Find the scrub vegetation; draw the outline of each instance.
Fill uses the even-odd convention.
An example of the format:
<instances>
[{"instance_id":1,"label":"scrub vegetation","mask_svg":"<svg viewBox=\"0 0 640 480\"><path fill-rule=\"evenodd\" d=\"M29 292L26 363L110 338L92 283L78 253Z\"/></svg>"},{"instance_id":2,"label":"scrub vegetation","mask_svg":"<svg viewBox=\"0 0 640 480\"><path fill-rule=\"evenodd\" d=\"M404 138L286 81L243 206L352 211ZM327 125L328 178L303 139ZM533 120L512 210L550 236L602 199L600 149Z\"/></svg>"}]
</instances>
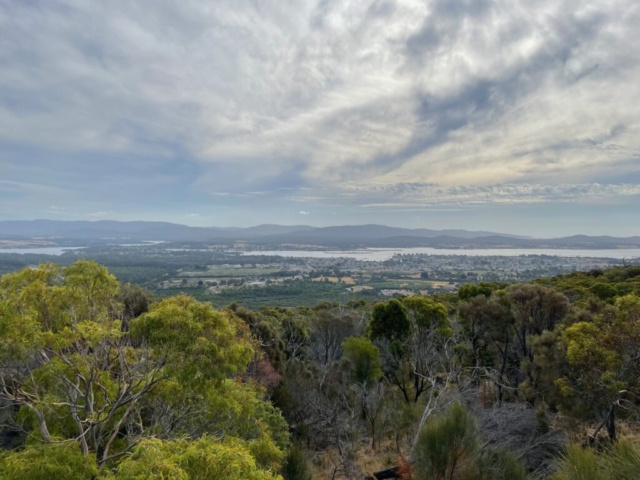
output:
<instances>
[{"instance_id":1,"label":"scrub vegetation","mask_svg":"<svg viewBox=\"0 0 640 480\"><path fill-rule=\"evenodd\" d=\"M345 302L323 301L307 306L250 309L235 303L203 302L185 294L157 297L136 285L119 282L107 268L94 261L78 260L66 266L47 263L6 273L0 283L0 479L262 479L306 480L325 478L362 479L382 470L399 478L422 480L559 479L640 479L640 267L631 266L574 273L522 283L471 282L454 292L381 299L352 298Z\"/></svg>"}]
</instances>

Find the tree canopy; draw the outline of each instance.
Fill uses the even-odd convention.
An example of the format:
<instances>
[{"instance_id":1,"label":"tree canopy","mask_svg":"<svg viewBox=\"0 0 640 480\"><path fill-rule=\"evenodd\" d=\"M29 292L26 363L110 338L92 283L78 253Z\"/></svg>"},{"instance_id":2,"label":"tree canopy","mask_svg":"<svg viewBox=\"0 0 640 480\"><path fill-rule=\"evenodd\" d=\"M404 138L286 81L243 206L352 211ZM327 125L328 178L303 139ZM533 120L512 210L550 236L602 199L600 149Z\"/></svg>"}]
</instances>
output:
<instances>
[{"instance_id":1,"label":"tree canopy","mask_svg":"<svg viewBox=\"0 0 640 480\"><path fill-rule=\"evenodd\" d=\"M256 349L247 326L229 311L221 311L183 295L152 304L149 308L131 309L123 304L120 286L104 267L89 261L79 261L66 268L46 264L4 276L0 282L0 400L16 409L11 426L28 436L24 448L2 454L0 477L28 479L49 478L140 478L140 472L147 472L143 478L236 478L275 479L289 443L286 422L272 404L265 402L260 386L240 381ZM125 318L129 328L122 328Z\"/></svg>"},{"instance_id":2,"label":"tree canopy","mask_svg":"<svg viewBox=\"0 0 640 480\"><path fill-rule=\"evenodd\" d=\"M207 479L308 480L312 478L361 479L380 467L417 479L517 480L529 478L555 480L638 478L640 395L640 267L625 267L577 273L525 283L470 285L455 293L342 303L326 301L298 308L266 307L254 311L232 304L222 310L185 295L155 299L139 287L119 283L103 266L82 259L66 267L46 264L10 273L0 279L0 479Z\"/></svg>"}]
</instances>

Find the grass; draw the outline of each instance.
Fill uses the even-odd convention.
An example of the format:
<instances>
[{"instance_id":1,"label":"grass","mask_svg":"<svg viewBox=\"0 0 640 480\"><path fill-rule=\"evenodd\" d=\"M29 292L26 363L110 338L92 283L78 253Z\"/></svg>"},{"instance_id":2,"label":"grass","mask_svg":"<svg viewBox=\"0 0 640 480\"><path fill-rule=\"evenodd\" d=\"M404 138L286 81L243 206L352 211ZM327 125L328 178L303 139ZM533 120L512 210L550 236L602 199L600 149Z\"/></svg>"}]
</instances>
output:
<instances>
[{"instance_id":1,"label":"grass","mask_svg":"<svg viewBox=\"0 0 640 480\"><path fill-rule=\"evenodd\" d=\"M207 271L191 271L181 272L176 276L181 277L215 278L224 277L238 277L261 276L269 275L280 272L282 269L272 268L217 268L215 269L211 269Z\"/></svg>"},{"instance_id":2,"label":"grass","mask_svg":"<svg viewBox=\"0 0 640 480\"><path fill-rule=\"evenodd\" d=\"M357 279L356 286L370 286L374 289L357 292L348 292L346 287L353 286L342 283L319 282L308 279L303 281L291 281L259 287L239 288L230 288L215 295L207 291L207 286L196 286L197 280L224 279L237 278L241 276L248 280L252 279L250 275L238 275L242 273L254 272L258 276L266 276L266 272L276 272L280 270L247 268L248 269L215 269L221 276L212 278L207 272L190 271L180 273L181 277L173 277L171 287L155 291L160 296L168 296L183 292L193 296L199 300L212 302L218 307L235 302L244 307L255 309L266 306L296 307L306 305L313 305L322 300L344 303L360 298L372 301L377 301L382 299L379 295L380 290L386 289L393 290L429 291L434 293L455 288L447 282L429 280L403 278L397 279ZM188 278L187 286L182 284L181 280ZM229 277L229 272L236 273L236 277Z\"/></svg>"},{"instance_id":3,"label":"grass","mask_svg":"<svg viewBox=\"0 0 640 480\"><path fill-rule=\"evenodd\" d=\"M222 307L234 302L242 306L256 310L262 306L270 306L293 307L314 305L322 300L345 303L349 301L361 298L374 301L378 299L377 292L369 291L354 293L346 292L346 285L317 282L307 282L297 281L279 285L270 285L265 287L243 288L228 289L218 294L209 293L206 286L187 286L177 285L172 288L156 290L155 294L160 297L165 297L185 293L199 300L211 302L217 307Z\"/></svg>"},{"instance_id":4,"label":"grass","mask_svg":"<svg viewBox=\"0 0 640 480\"><path fill-rule=\"evenodd\" d=\"M374 472L384 470L398 465L402 462L402 458L397 451L395 441L384 439L374 451L369 444L360 446L354 456L354 464L351 469L352 478L364 478L367 476L371 476ZM334 449L330 448L315 456L312 463L314 474L314 480L331 478L336 465L340 463L339 456Z\"/></svg>"}]
</instances>

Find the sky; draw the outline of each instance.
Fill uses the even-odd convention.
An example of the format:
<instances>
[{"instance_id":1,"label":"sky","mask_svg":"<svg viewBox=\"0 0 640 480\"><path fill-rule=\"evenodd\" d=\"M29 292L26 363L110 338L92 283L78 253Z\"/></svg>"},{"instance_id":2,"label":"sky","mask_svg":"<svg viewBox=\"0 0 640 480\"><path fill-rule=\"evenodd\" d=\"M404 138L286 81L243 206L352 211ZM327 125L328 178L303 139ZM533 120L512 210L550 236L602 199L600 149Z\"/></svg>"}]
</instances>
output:
<instances>
[{"instance_id":1,"label":"sky","mask_svg":"<svg viewBox=\"0 0 640 480\"><path fill-rule=\"evenodd\" d=\"M140 0L0 0L0 220L21 219L102 220L159 220L201 226L247 226L265 223L327 225L376 223L413 228L488 230L543 237L577 234L640 235L640 3L636 0L319 0Z\"/></svg>"}]
</instances>

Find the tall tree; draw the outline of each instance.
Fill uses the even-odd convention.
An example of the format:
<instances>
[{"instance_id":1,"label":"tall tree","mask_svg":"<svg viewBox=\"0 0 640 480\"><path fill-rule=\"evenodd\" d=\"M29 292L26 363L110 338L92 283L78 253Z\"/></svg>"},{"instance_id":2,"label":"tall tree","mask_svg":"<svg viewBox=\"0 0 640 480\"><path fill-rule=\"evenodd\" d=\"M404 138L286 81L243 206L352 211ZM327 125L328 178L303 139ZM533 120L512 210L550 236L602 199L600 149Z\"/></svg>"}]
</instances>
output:
<instances>
[{"instance_id":1,"label":"tall tree","mask_svg":"<svg viewBox=\"0 0 640 480\"><path fill-rule=\"evenodd\" d=\"M286 425L275 409L264 403L259 389L230 380L244 371L254 351L247 327L229 312L220 312L187 296L170 298L151 305L148 312L131 319L131 309L124 310L118 281L96 262L78 261L68 268L46 265L7 275L0 280L0 399L18 411L11 426L23 429L30 437L25 450L4 455L3 462L21 474L13 478L52 478L61 463L69 461L77 478L94 477L95 468L106 475L139 445L154 445L169 452L178 437L202 437L207 431L216 432L216 440L202 440L202 446L211 442L236 442L244 445L257 469L277 469L288 443ZM28 459L38 455L37 451L43 452L42 464L24 464ZM123 329L122 318L129 319L129 329ZM77 454L61 445L75 445ZM221 444L209 447L213 450L223 448Z\"/></svg>"},{"instance_id":2,"label":"tall tree","mask_svg":"<svg viewBox=\"0 0 640 480\"><path fill-rule=\"evenodd\" d=\"M402 302L396 299L392 299L387 302L381 302L376 304L373 309L371 319L369 325L369 335L372 340L383 339L393 342L400 342L407 338L411 330L411 324L405 307Z\"/></svg>"},{"instance_id":3,"label":"tall tree","mask_svg":"<svg viewBox=\"0 0 640 480\"><path fill-rule=\"evenodd\" d=\"M617 437L615 422L617 412L625 414L640 414L637 400L640 396L640 296L628 295L618 299L614 309L609 309L605 314L596 316L593 322L577 322L562 331L561 341L566 349L566 355L572 369L556 382L563 393L587 405L594 416L602 420L593 436L595 437L601 428L605 427L611 440L615 441Z\"/></svg>"}]
</instances>

